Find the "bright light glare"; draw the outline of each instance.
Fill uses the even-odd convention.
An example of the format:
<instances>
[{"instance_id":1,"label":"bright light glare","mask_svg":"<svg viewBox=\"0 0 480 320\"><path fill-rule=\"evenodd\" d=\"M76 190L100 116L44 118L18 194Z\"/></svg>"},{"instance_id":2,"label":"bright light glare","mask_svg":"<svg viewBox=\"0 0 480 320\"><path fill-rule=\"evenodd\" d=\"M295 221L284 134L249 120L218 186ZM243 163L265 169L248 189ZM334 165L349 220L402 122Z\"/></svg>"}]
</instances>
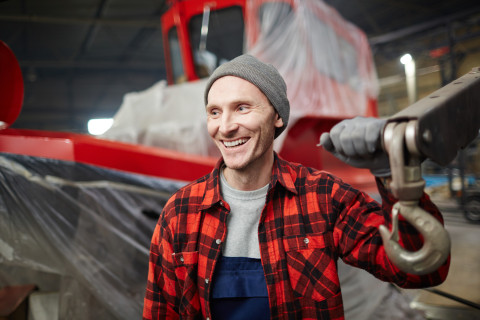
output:
<instances>
[{"instance_id":1,"label":"bright light glare","mask_svg":"<svg viewBox=\"0 0 480 320\"><path fill-rule=\"evenodd\" d=\"M404 55L400 58L400 62L405 65L406 64L407 64L413 60L411 59L413 59L411 55L407 53L407 54Z\"/></svg>"},{"instance_id":2,"label":"bright light glare","mask_svg":"<svg viewBox=\"0 0 480 320\"><path fill-rule=\"evenodd\" d=\"M88 132L93 135L100 135L106 132L113 124L113 119L111 118L107 118L103 119L92 119L88 121Z\"/></svg>"}]
</instances>

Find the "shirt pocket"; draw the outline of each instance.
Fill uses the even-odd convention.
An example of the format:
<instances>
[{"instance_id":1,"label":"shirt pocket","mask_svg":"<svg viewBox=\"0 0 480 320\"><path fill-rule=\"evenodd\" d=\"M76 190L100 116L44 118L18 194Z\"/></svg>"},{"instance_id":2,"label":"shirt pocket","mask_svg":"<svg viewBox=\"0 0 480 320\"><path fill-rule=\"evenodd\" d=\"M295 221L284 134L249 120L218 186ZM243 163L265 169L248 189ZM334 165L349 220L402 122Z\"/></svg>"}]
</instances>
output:
<instances>
[{"instance_id":1,"label":"shirt pocket","mask_svg":"<svg viewBox=\"0 0 480 320\"><path fill-rule=\"evenodd\" d=\"M174 263L176 279L180 289L180 297L179 314L184 317L187 316L198 315L200 312L200 303L197 282L198 260L198 250L193 252L181 252L172 254Z\"/></svg>"},{"instance_id":2,"label":"shirt pocket","mask_svg":"<svg viewBox=\"0 0 480 320\"><path fill-rule=\"evenodd\" d=\"M332 250L334 243L332 233L323 233L319 234L312 234L301 236L289 236L282 238L286 253L287 269L290 282L295 298L310 298L316 301L323 301L327 299L332 298L340 293L340 288L335 258Z\"/></svg>"}]
</instances>

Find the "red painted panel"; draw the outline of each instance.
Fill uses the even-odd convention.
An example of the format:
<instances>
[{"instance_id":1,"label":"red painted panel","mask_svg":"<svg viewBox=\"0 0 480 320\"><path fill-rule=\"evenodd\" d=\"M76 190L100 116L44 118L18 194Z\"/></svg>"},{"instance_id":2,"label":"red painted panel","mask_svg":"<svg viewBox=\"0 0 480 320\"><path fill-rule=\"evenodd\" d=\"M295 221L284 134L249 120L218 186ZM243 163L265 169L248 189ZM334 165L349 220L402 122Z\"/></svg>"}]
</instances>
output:
<instances>
[{"instance_id":1,"label":"red painted panel","mask_svg":"<svg viewBox=\"0 0 480 320\"><path fill-rule=\"evenodd\" d=\"M24 90L23 79L20 67L16 58L12 51L5 43L0 40L0 117L0 121L4 122L6 126L11 125L17 118L21 110L23 104ZM2 126L0 122L0 129Z\"/></svg>"},{"instance_id":2,"label":"red painted panel","mask_svg":"<svg viewBox=\"0 0 480 320\"><path fill-rule=\"evenodd\" d=\"M105 140L89 136L70 133L7 129L0 131L0 152L4 152L32 156L72 161L128 172L183 181L192 181L211 171L217 160L212 158L195 156L164 149L123 143Z\"/></svg>"}]
</instances>

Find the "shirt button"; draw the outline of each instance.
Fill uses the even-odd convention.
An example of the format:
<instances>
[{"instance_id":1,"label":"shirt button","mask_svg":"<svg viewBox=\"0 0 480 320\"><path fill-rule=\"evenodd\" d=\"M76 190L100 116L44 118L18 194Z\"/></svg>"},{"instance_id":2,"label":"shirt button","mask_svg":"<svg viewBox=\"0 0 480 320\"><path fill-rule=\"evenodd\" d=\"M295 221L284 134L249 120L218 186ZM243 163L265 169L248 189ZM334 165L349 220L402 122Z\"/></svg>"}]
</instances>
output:
<instances>
[{"instance_id":1,"label":"shirt button","mask_svg":"<svg viewBox=\"0 0 480 320\"><path fill-rule=\"evenodd\" d=\"M307 244L309 243L309 239L308 238L304 238L304 243Z\"/></svg>"},{"instance_id":2,"label":"shirt button","mask_svg":"<svg viewBox=\"0 0 480 320\"><path fill-rule=\"evenodd\" d=\"M216 244L219 245L220 245L222 241L220 240L222 239L216 239Z\"/></svg>"},{"instance_id":3,"label":"shirt button","mask_svg":"<svg viewBox=\"0 0 480 320\"><path fill-rule=\"evenodd\" d=\"M205 280L206 285L207 284L209 283L209 279L207 277Z\"/></svg>"},{"instance_id":4,"label":"shirt button","mask_svg":"<svg viewBox=\"0 0 480 320\"><path fill-rule=\"evenodd\" d=\"M207 316L206 320L210 320L209 316L208 318Z\"/></svg>"},{"instance_id":5,"label":"shirt button","mask_svg":"<svg viewBox=\"0 0 480 320\"><path fill-rule=\"evenodd\" d=\"M221 201L219 202L220 206L224 206L224 205L223 201Z\"/></svg>"},{"instance_id":6,"label":"shirt button","mask_svg":"<svg viewBox=\"0 0 480 320\"><path fill-rule=\"evenodd\" d=\"M182 256L178 259L183 263L184 261L184 257Z\"/></svg>"}]
</instances>

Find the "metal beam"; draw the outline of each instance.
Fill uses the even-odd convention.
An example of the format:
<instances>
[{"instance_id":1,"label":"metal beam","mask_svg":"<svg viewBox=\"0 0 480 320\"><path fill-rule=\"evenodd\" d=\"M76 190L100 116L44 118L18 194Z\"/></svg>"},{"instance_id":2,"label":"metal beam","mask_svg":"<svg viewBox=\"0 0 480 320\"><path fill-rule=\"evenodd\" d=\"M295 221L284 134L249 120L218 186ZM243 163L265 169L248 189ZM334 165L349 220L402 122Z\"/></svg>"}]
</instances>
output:
<instances>
[{"instance_id":1,"label":"metal beam","mask_svg":"<svg viewBox=\"0 0 480 320\"><path fill-rule=\"evenodd\" d=\"M382 35L369 38L369 42L371 46L374 46L384 44L391 42L422 32L441 26L446 25L449 23L480 13L480 6L469 10L464 11L437 19L434 19L430 21L387 33Z\"/></svg>"},{"instance_id":2,"label":"metal beam","mask_svg":"<svg viewBox=\"0 0 480 320\"><path fill-rule=\"evenodd\" d=\"M387 1L390 6L409 11L419 11L425 14L431 14L435 9L430 6L427 8L423 5L421 5L421 2L409 2L393 0L389 0Z\"/></svg>"},{"instance_id":3,"label":"metal beam","mask_svg":"<svg viewBox=\"0 0 480 320\"><path fill-rule=\"evenodd\" d=\"M30 15L0 15L0 21L17 22L42 23L52 24L83 25L89 25L94 24L108 26L136 27L149 28L161 28L160 20L160 16L158 16L158 21L150 21L146 19L118 19L96 18L86 18L70 17L66 18Z\"/></svg>"},{"instance_id":4,"label":"metal beam","mask_svg":"<svg viewBox=\"0 0 480 320\"><path fill-rule=\"evenodd\" d=\"M19 63L22 68L30 68L61 69L75 68L82 69L112 69L116 70L139 71L153 71L157 72L159 71L165 73L165 68L161 62L123 62L123 63L112 61L102 60L104 61L83 61L63 60L59 61L47 60L20 60Z\"/></svg>"}]
</instances>

